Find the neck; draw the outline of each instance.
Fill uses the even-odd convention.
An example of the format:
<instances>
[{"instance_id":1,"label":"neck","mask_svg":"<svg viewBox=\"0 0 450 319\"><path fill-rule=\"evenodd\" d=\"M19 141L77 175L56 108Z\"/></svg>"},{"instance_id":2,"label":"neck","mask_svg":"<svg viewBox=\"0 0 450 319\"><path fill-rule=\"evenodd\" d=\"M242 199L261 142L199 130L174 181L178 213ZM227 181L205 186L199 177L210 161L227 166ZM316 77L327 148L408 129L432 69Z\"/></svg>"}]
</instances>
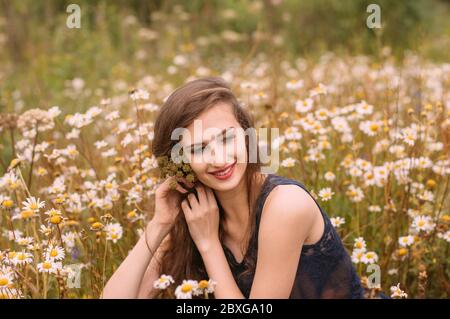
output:
<instances>
[{"instance_id":1,"label":"neck","mask_svg":"<svg viewBox=\"0 0 450 319\"><path fill-rule=\"evenodd\" d=\"M248 221L249 213L248 196L247 192L248 188L247 182L247 178L244 176L236 187L230 190L224 191L215 191L218 199L225 212L225 224L242 225L246 225Z\"/></svg>"},{"instance_id":2,"label":"neck","mask_svg":"<svg viewBox=\"0 0 450 319\"><path fill-rule=\"evenodd\" d=\"M223 191L215 191L217 197L225 213L223 226L226 234L231 237L241 237L248 225L250 214L250 209L248 201L248 190L247 179L245 176L234 189ZM258 193L264 181L264 175L257 172L256 184L254 188Z\"/></svg>"}]
</instances>

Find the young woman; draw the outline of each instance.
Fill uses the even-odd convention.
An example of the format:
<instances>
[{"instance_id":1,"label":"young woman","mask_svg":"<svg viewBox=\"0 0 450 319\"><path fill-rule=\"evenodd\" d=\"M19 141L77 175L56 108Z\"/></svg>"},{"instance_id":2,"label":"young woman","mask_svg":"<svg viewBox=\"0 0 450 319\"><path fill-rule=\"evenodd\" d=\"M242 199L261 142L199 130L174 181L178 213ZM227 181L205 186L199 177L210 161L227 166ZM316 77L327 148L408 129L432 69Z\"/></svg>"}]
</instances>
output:
<instances>
[{"instance_id":1,"label":"young woman","mask_svg":"<svg viewBox=\"0 0 450 319\"><path fill-rule=\"evenodd\" d=\"M184 179L178 179L181 184L173 191L168 186L174 177L170 177L158 186L155 195L155 212L144 233L127 257L109 280L103 291L103 298L146 298L165 297L174 290L155 290L152 283L162 274L172 275L177 286L184 279L213 279L216 283L214 298L362 298L363 290L349 256L328 217L305 187L297 181L274 174L262 174L260 161L238 160L249 159L249 144L255 140L242 132L253 126L252 119L240 105L227 84L221 78L205 78L189 82L173 92L163 106L155 123L155 133L152 147L154 156L170 155L175 144L179 142L170 138L176 128L185 128L180 144L191 152L191 166L199 181L195 187L198 195L188 194L186 189L193 186ZM196 123L201 123L201 134L195 134ZM202 156L207 150L211 156L207 162Z\"/></svg>"}]
</instances>

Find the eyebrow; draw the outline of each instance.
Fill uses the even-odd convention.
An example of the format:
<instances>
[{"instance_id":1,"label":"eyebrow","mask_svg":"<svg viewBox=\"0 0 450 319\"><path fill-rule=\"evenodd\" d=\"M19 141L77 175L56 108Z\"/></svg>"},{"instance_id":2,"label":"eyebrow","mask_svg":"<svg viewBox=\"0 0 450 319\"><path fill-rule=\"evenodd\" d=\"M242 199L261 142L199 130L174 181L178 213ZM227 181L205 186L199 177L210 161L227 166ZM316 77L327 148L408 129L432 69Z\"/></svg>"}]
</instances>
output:
<instances>
[{"instance_id":1,"label":"eyebrow","mask_svg":"<svg viewBox=\"0 0 450 319\"><path fill-rule=\"evenodd\" d=\"M223 129L220 133L215 136L216 138L220 136L225 134L229 129L234 129L234 127L230 127ZM207 144L207 143L211 142L211 140L208 142L204 141L202 142L189 145L188 148L191 148L196 146L199 145Z\"/></svg>"}]
</instances>

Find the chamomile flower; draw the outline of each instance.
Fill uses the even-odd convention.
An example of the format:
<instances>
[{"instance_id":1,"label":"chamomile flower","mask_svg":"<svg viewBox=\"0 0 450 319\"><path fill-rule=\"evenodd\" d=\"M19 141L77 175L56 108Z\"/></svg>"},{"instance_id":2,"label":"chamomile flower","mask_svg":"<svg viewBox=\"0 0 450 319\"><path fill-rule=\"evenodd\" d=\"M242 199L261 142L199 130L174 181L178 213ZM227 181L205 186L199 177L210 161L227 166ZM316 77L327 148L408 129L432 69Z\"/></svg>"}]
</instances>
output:
<instances>
[{"instance_id":1,"label":"chamomile flower","mask_svg":"<svg viewBox=\"0 0 450 319\"><path fill-rule=\"evenodd\" d=\"M52 230L51 228L44 225L41 225L39 230L43 235L47 237L51 235Z\"/></svg>"},{"instance_id":2,"label":"chamomile flower","mask_svg":"<svg viewBox=\"0 0 450 319\"><path fill-rule=\"evenodd\" d=\"M313 88L309 93L310 97L312 97L323 94L327 94L328 90L328 89L324 84L320 83L319 83L317 87Z\"/></svg>"},{"instance_id":3,"label":"chamomile flower","mask_svg":"<svg viewBox=\"0 0 450 319\"><path fill-rule=\"evenodd\" d=\"M390 287L391 293L391 297L397 299L403 298L407 298L407 293L400 289L400 284L399 282L396 286L392 286Z\"/></svg>"},{"instance_id":4,"label":"chamomile flower","mask_svg":"<svg viewBox=\"0 0 450 319\"><path fill-rule=\"evenodd\" d=\"M439 233L437 234L438 238L442 239L450 243L450 230L449 230L444 233Z\"/></svg>"},{"instance_id":5,"label":"chamomile flower","mask_svg":"<svg viewBox=\"0 0 450 319\"><path fill-rule=\"evenodd\" d=\"M378 205L372 205L368 207L368 210L371 212L381 212L381 207Z\"/></svg>"},{"instance_id":6,"label":"chamomile flower","mask_svg":"<svg viewBox=\"0 0 450 319\"><path fill-rule=\"evenodd\" d=\"M33 260L33 255L30 253L22 251L23 252L19 252L15 253L13 260L12 258L12 263L15 265L23 265L31 263Z\"/></svg>"},{"instance_id":7,"label":"chamomile flower","mask_svg":"<svg viewBox=\"0 0 450 319\"><path fill-rule=\"evenodd\" d=\"M281 162L281 166L283 167L290 168L294 166L295 166L296 162L296 159L290 157L285 159Z\"/></svg>"},{"instance_id":8,"label":"chamomile flower","mask_svg":"<svg viewBox=\"0 0 450 319\"><path fill-rule=\"evenodd\" d=\"M327 201L331 199L332 195L334 195L334 192L332 192L331 188L327 187L328 188L324 188L319 191L319 197L320 197L322 201Z\"/></svg>"},{"instance_id":9,"label":"chamomile flower","mask_svg":"<svg viewBox=\"0 0 450 319\"><path fill-rule=\"evenodd\" d=\"M177 299L192 299L192 296L197 294L198 292L198 282L194 280L183 280L182 284L177 287L175 291L175 295Z\"/></svg>"},{"instance_id":10,"label":"chamomile flower","mask_svg":"<svg viewBox=\"0 0 450 319\"><path fill-rule=\"evenodd\" d=\"M420 232L421 231L427 232L427 233L434 229L435 225L435 224L430 216L420 215L414 218L412 225L413 228Z\"/></svg>"},{"instance_id":11,"label":"chamomile flower","mask_svg":"<svg viewBox=\"0 0 450 319\"><path fill-rule=\"evenodd\" d=\"M20 238L16 238L16 243L21 246L27 246L33 243L34 240L33 237L18 237Z\"/></svg>"},{"instance_id":12,"label":"chamomile flower","mask_svg":"<svg viewBox=\"0 0 450 319\"><path fill-rule=\"evenodd\" d=\"M163 274L158 279L154 281L153 286L154 288L163 290L165 289L174 282L174 280L172 276Z\"/></svg>"},{"instance_id":13,"label":"chamomile flower","mask_svg":"<svg viewBox=\"0 0 450 319\"><path fill-rule=\"evenodd\" d=\"M78 236L76 232L70 231L68 232L64 232L66 233L62 234L62 238L64 245L68 248L72 248L75 246L75 242L77 237Z\"/></svg>"},{"instance_id":14,"label":"chamomile flower","mask_svg":"<svg viewBox=\"0 0 450 319\"><path fill-rule=\"evenodd\" d=\"M330 218L331 224L334 226L332 227L338 228L345 223L345 219L341 217L337 216L338 217L332 217Z\"/></svg>"},{"instance_id":15,"label":"chamomile flower","mask_svg":"<svg viewBox=\"0 0 450 319\"><path fill-rule=\"evenodd\" d=\"M351 258L352 262L356 264L362 262L362 258L364 257L365 253L365 249L355 249L352 251Z\"/></svg>"},{"instance_id":16,"label":"chamomile flower","mask_svg":"<svg viewBox=\"0 0 450 319\"><path fill-rule=\"evenodd\" d=\"M364 239L362 238L364 237L359 237L354 240L354 248L364 250L366 249L366 243Z\"/></svg>"},{"instance_id":17,"label":"chamomile flower","mask_svg":"<svg viewBox=\"0 0 450 319\"><path fill-rule=\"evenodd\" d=\"M60 224L63 220L62 214L60 210L54 209L53 208L48 211L44 213L47 215L48 215L47 221L55 225Z\"/></svg>"},{"instance_id":18,"label":"chamomile flower","mask_svg":"<svg viewBox=\"0 0 450 319\"><path fill-rule=\"evenodd\" d=\"M295 108L297 112L302 113L306 113L312 110L314 101L310 98L308 98L304 100L299 100L295 102Z\"/></svg>"},{"instance_id":19,"label":"chamomile flower","mask_svg":"<svg viewBox=\"0 0 450 319\"><path fill-rule=\"evenodd\" d=\"M142 100L148 100L149 98L149 94L146 90L140 89L135 89L130 92L130 97L133 101Z\"/></svg>"},{"instance_id":20,"label":"chamomile flower","mask_svg":"<svg viewBox=\"0 0 450 319\"><path fill-rule=\"evenodd\" d=\"M14 201L9 197L2 197L0 194L0 204L3 208L7 209L11 209L14 205Z\"/></svg>"},{"instance_id":21,"label":"chamomile flower","mask_svg":"<svg viewBox=\"0 0 450 319\"><path fill-rule=\"evenodd\" d=\"M336 176L333 172L329 171L325 173L324 176L325 180L330 181L330 182L335 180Z\"/></svg>"},{"instance_id":22,"label":"chamomile flower","mask_svg":"<svg viewBox=\"0 0 450 319\"><path fill-rule=\"evenodd\" d=\"M12 284L13 286L13 277L11 273L4 273L0 272L0 290L5 288L9 288Z\"/></svg>"},{"instance_id":23,"label":"chamomile flower","mask_svg":"<svg viewBox=\"0 0 450 319\"><path fill-rule=\"evenodd\" d=\"M25 202L24 200L22 203L24 210L32 211L34 212L38 212L41 207L42 209L45 205L45 202L40 200L38 197L37 199L34 197L28 197Z\"/></svg>"},{"instance_id":24,"label":"chamomile flower","mask_svg":"<svg viewBox=\"0 0 450 319\"><path fill-rule=\"evenodd\" d=\"M414 242L414 236L409 235L407 236L403 236L398 239L399 245L402 247L406 247L411 246Z\"/></svg>"},{"instance_id":25,"label":"chamomile flower","mask_svg":"<svg viewBox=\"0 0 450 319\"><path fill-rule=\"evenodd\" d=\"M304 84L304 81L302 80L296 80L292 79L286 83L286 88L289 90L297 90L302 88Z\"/></svg>"},{"instance_id":26,"label":"chamomile flower","mask_svg":"<svg viewBox=\"0 0 450 319\"><path fill-rule=\"evenodd\" d=\"M104 231L106 232L106 236L107 240L111 240L115 243L117 243L118 240L122 238L123 230L122 225L121 227L120 223L109 223L105 225Z\"/></svg>"},{"instance_id":27,"label":"chamomile flower","mask_svg":"<svg viewBox=\"0 0 450 319\"><path fill-rule=\"evenodd\" d=\"M44 254L44 258L45 260L60 261L64 259L65 255L64 247L63 249L62 247L52 244L51 244L45 249Z\"/></svg>"},{"instance_id":28,"label":"chamomile flower","mask_svg":"<svg viewBox=\"0 0 450 319\"><path fill-rule=\"evenodd\" d=\"M213 293L215 288L217 284L217 282L211 279L207 280L202 280L198 282L197 292L194 294L197 295L208 294Z\"/></svg>"},{"instance_id":29,"label":"chamomile flower","mask_svg":"<svg viewBox=\"0 0 450 319\"><path fill-rule=\"evenodd\" d=\"M360 123L359 127L362 132L371 137L381 133L383 126L383 122L381 121L364 121Z\"/></svg>"},{"instance_id":30,"label":"chamomile flower","mask_svg":"<svg viewBox=\"0 0 450 319\"><path fill-rule=\"evenodd\" d=\"M364 197L364 194L361 188L357 187L353 185L351 185L348 187L348 191L347 189L346 194L352 202L361 202Z\"/></svg>"},{"instance_id":31,"label":"chamomile flower","mask_svg":"<svg viewBox=\"0 0 450 319\"><path fill-rule=\"evenodd\" d=\"M365 253L364 254L361 259L361 262L365 264L372 264L378 261L378 256L375 252L371 251Z\"/></svg>"},{"instance_id":32,"label":"chamomile flower","mask_svg":"<svg viewBox=\"0 0 450 319\"><path fill-rule=\"evenodd\" d=\"M62 264L61 262L57 262L50 260L44 260L46 261L37 264L38 271L42 273L56 273L62 269Z\"/></svg>"}]
</instances>

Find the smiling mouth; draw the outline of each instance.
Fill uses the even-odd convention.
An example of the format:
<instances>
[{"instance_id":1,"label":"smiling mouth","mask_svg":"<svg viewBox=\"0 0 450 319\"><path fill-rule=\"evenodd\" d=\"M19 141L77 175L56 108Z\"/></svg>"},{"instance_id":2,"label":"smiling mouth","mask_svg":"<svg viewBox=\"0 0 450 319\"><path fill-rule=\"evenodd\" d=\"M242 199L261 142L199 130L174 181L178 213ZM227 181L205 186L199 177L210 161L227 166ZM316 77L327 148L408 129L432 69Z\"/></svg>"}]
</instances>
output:
<instances>
[{"instance_id":1,"label":"smiling mouth","mask_svg":"<svg viewBox=\"0 0 450 319\"><path fill-rule=\"evenodd\" d=\"M209 173L210 174L217 177L223 177L221 178L228 177L232 173L234 166L235 168L236 160L234 163L219 171L217 171Z\"/></svg>"}]
</instances>

